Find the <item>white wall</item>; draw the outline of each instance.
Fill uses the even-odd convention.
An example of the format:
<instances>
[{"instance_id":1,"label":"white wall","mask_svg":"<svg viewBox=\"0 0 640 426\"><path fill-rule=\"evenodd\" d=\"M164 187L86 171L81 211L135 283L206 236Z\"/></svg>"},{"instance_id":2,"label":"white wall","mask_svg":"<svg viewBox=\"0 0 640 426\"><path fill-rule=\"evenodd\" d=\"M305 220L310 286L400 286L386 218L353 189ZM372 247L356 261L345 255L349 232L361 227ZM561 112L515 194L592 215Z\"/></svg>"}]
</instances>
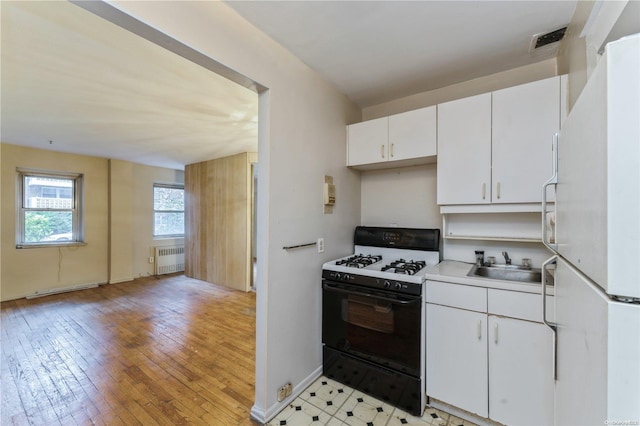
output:
<instances>
[{"instance_id":1,"label":"white wall","mask_svg":"<svg viewBox=\"0 0 640 426\"><path fill-rule=\"evenodd\" d=\"M436 181L437 169L434 163L429 165L361 172L361 224L368 226L389 226L427 228L441 228L441 218L436 201Z\"/></svg>"},{"instance_id":2,"label":"white wall","mask_svg":"<svg viewBox=\"0 0 640 426\"><path fill-rule=\"evenodd\" d=\"M259 97L259 148L258 239L256 389L256 399L252 415L263 421L276 414L283 405L276 402L277 388L287 382L292 382L298 391L321 370L321 300L320 275L322 262L344 255L351 250L353 229L360 220L360 185L358 173L346 168L346 123L360 120L359 110L326 81L296 58L252 26L222 2L121 2L110 3L130 15L210 57L267 88ZM322 186L324 174L333 175L338 197L333 215L324 215L322 207ZM319 237L325 237L326 251L319 255L314 248L286 252L282 246L314 241Z\"/></svg>"},{"instance_id":3,"label":"white wall","mask_svg":"<svg viewBox=\"0 0 640 426\"><path fill-rule=\"evenodd\" d=\"M568 110L572 108L591 74L601 57L602 50L607 43L618 39L624 36L640 32L640 1L619 0L617 1L580 1L577 5L559 49L558 58L558 68L562 74L568 74Z\"/></svg>"},{"instance_id":4,"label":"white wall","mask_svg":"<svg viewBox=\"0 0 640 426\"><path fill-rule=\"evenodd\" d=\"M555 57L529 65L516 68L510 70L432 90L419 93L381 104L365 108L362 110L363 120L368 120L437 104L493 91L526 83L558 75Z\"/></svg>"}]
</instances>

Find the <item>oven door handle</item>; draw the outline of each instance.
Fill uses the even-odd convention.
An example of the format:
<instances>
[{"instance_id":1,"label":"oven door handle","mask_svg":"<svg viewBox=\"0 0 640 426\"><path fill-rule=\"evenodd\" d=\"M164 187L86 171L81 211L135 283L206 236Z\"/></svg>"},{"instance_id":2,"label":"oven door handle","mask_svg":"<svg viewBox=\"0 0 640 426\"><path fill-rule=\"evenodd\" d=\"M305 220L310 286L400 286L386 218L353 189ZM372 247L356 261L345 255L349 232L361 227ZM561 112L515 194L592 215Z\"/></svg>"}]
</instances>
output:
<instances>
[{"instance_id":1,"label":"oven door handle","mask_svg":"<svg viewBox=\"0 0 640 426\"><path fill-rule=\"evenodd\" d=\"M349 294L367 297L373 298L377 300L385 301L391 303L403 305L407 305L419 302L422 300L418 297L413 299L396 299L383 297L372 294L366 292L345 290L340 288L337 288L325 283L323 285L323 289L333 292L345 294Z\"/></svg>"}]
</instances>

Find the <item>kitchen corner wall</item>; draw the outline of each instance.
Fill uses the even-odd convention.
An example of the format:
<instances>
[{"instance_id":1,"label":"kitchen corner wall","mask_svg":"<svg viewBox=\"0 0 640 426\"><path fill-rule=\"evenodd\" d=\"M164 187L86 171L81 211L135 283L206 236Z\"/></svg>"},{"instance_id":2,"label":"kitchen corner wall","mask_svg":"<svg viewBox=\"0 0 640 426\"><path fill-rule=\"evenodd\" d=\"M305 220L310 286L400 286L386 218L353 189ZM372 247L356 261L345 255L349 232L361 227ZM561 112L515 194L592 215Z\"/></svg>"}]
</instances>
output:
<instances>
[{"instance_id":1,"label":"kitchen corner wall","mask_svg":"<svg viewBox=\"0 0 640 426\"><path fill-rule=\"evenodd\" d=\"M559 74L568 74L568 112L570 111L586 84L593 70L601 57L602 50L607 43L618 39L624 36L640 32L640 3L636 0L621 0L617 1L579 1L557 53Z\"/></svg>"},{"instance_id":2,"label":"kitchen corner wall","mask_svg":"<svg viewBox=\"0 0 640 426\"><path fill-rule=\"evenodd\" d=\"M441 228L442 223L439 208L436 203L436 182L437 168L436 164L361 172L361 224L367 226L390 226L424 228Z\"/></svg>"},{"instance_id":3,"label":"kitchen corner wall","mask_svg":"<svg viewBox=\"0 0 640 426\"><path fill-rule=\"evenodd\" d=\"M558 75L556 59L552 58L543 61L463 82L432 90L418 93L388 102L368 107L363 109L363 121L395 114L454 100L489 92L551 77Z\"/></svg>"}]
</instances>

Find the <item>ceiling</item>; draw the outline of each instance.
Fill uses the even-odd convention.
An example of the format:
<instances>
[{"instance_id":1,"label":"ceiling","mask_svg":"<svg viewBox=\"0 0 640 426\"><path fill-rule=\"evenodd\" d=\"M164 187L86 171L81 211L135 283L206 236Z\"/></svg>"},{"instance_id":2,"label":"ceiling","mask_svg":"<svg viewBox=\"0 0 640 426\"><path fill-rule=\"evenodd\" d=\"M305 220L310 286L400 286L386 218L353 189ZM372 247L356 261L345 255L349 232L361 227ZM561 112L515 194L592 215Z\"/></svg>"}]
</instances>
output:
<instances>
[{"instance_id":1,"label":"ceiling","mask_svg":"<svg viewBox=\"0 0 640 426\"><path fill-rule=\"evenodd\" d=\"M250 22L284 46L312 68L318 71L361 107L365 107L544 60L555 56L558 43L531 53L529 49L533 36L561 28L570 22L577 0L527 1L516 0L506 1L430 1L414 1L228 1L229 5Z\"/></svg>"},{"instance_id":2,"label":"ceiling","mask_svg":"<svg viewBox=\"0 0 640 426\"><path fill-rule=\"evenodd\" d=\"M188 164L257 149L257 94L68 2L1 1L1 88L1 136L4 143L125 160L143 164L181 169ZM227 1L237 12L314 68L361 107L372 105L543 60L555 56L555 45L530 53L531 36L560 28L570 21L577 1L456 1Z\"/></svg>"},{"instance_id":3,"label":"ceiling","mask_svg":"<svg viewBox=\"0 0 640 426\"><path fill-rule=\"evenodd\" d=\"M10 2L2 0L1 5L1 89L1 135L3 143L131 161L136 163L180 169L188 164L248 151L257 151L257 94L97 16L69 2Z\"/></svg>"}]
</instances>

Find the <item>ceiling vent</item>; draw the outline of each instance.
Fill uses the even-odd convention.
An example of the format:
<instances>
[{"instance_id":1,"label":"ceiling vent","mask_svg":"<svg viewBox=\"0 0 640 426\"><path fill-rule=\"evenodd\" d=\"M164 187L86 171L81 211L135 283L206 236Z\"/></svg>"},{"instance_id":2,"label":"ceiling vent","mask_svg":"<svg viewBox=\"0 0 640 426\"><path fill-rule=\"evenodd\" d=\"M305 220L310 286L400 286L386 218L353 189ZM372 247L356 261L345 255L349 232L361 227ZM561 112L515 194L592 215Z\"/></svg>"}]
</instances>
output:
<instances>
[{"instance_id":1,"label":"ceiling vent","mask_svg":"<svg viewBox=\"0 0 640 426\"><path fill-rule=\"evenodd\" d=\"M547 33L534 35L531 42L530 51L533 51L547 45L560 41L563 37L566 31L567 27L566 26Z\"/></svg>"}]
</instances>

